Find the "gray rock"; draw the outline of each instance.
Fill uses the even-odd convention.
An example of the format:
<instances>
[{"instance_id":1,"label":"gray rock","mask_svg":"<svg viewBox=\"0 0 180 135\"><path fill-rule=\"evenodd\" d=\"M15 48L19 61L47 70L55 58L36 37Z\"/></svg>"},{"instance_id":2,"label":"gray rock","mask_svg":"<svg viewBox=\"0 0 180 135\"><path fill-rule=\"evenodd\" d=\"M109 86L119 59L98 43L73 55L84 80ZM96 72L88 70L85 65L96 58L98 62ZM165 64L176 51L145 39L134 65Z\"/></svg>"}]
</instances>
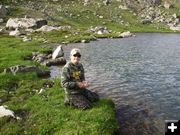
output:
<instances>
[{"instance_id":1,"label":"gray rock","mask_svg":"<svg viewBox=\"0 0 180 135\"><path fill-rule=\"evenodd\" d=\"M66 61L64 57L60 57L56 59L50 59L46 60L41 64L47 66L51 66L64 65L66 64Z\"/></svg>"},{"instance_id":2,"label":"gray rock","mask_svg":"<svg viewBox=\"0 0 180 135\"><path fill-rule=\"evenodd\" d=\"M144 19L143 21L142 19L142 24L148 24L152 23L152 20L150 19Z\"/></svg>"},{"instance_id":3,"label":"gray rock","mask_svg":"<svg viewBox=\"0 0 180 135\"><path fill-rule=\"evenodd\" d=\"M63 49L61 45L59 45L55 50L52 55L52 59L55 59L59 57L63 57L64 55Z\"/></svg>"},{"instance_id":4,"label":"gray rock","mask_svg":"<svg viewBox=\"0 0 180 135\"><path fill-rule=\"evenodd\" d=\"M23 28L27 29L32 28L39 28L43 26L43 25L47 25L47 21L43 19L38 18L40 19L28 18L11 18L7 21L6 26L6 28L11 29Z\"/></svg>"}]
</instances>

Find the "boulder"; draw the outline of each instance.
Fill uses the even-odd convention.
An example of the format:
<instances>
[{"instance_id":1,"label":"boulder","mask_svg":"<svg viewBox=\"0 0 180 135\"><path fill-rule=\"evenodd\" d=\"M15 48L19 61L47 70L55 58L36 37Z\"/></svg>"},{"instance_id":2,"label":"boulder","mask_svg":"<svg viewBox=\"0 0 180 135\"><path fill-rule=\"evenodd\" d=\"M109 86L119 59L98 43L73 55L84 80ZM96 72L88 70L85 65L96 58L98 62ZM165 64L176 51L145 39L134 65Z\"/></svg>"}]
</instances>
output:
<instances>
[{"instance_id":1,"label":"boulder","mask_svg":"<svg viewBox=\"0 0 180 135\"><path fill-rule=\"evenodd\" d=\"M47 21L43 19L38 18L40 19L28 18L11 18L7 21L6 26L6 28L10 29L25 28L23 29L35 28L39 28L43 26L43 25L47 25Z\"/></svg>"},{"instance_id":2,"label":"boulder","mask_svg":"<svg viewBox=\"0 0 180 135\"><path fill-rule=\"evenodd\" d=\"M63 49L61 45L59 45L55 50L52 55L52 59L55 59L59 57L63 57L64 55Z\"/></svg>"}]
</instances>

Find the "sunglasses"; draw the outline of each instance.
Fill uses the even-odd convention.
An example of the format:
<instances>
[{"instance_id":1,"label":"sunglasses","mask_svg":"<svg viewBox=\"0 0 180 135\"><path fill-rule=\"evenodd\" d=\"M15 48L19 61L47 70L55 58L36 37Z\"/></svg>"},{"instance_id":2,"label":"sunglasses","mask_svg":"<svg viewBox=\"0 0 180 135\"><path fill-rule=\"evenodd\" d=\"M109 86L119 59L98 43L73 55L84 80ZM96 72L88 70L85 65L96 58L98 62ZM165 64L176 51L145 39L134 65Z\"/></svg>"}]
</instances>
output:
<instances>
[{"instance_id":1,"label":"sunglasses","mask_svg":"<svg viewBox=\"0 0 180 135\"><path fill-rule=\"evenodd\" d=\"M79 54L75 54L72 56L77 57L79 57L80 59L81 55Z\"/></svg>"}]
</instances>

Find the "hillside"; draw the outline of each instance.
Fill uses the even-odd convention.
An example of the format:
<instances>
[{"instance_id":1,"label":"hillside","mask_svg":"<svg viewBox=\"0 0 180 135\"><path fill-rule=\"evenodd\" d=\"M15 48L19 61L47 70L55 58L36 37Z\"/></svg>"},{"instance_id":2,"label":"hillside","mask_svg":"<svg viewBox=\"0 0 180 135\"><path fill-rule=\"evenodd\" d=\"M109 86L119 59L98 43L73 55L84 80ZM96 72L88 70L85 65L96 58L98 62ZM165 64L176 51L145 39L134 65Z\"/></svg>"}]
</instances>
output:
<instances>
[{"instance_id":1,"label":"hillside","mask_svg":"<svg viewBox=\"0 0 180 135\"><path fill-rule=\"evenodd\" d=\"M3 20L1 24L2 29L5 25L9 18L42 18L47 20L48 25L55 26L59 26L68 25L72 27L71 31L67 30L63 32L53 32L42 36L45 38L49 37L51 41L60 42L67 40L71 42L75 40L75 37L82 39L82 36L88 39L94 36L101 37L104 35L95 35L87 31L93 27L100 26L107 27L111 32L107 36L117 36L118 32L128 31L135 32L174 32L169 29L178 30L179 28L179 24L180 10L179 12L180 5L180 1L154 0L92 0L94 1L86 0L45 0L41 1L29 0L9 0L5 1L1 0L0 4L8 6L6 15L2 16ZM57 40L57 38L51 39L51 34L54 36L58 34L66 35L70 35L68 39Z\"/></svg>"}]
</instances>

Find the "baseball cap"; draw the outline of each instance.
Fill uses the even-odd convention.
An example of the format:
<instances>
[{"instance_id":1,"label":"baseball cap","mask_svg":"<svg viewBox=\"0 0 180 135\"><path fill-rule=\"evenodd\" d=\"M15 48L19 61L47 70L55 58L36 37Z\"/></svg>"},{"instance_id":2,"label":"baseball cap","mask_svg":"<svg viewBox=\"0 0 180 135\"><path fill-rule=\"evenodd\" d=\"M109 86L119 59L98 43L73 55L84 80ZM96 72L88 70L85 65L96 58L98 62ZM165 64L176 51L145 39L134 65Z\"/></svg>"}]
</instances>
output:
<instances>
[{"instance_id":1,"label":"baseball cap","mask_svg":"<svg viewBox=\"0 0 180 135\"><path fill-rule=\"evenodd\" d=\"M72 56L76 54L77 54L81 55L80 50L81 49L75 48L71 50L70 55Z\"/></svg>"}]
</instances>

